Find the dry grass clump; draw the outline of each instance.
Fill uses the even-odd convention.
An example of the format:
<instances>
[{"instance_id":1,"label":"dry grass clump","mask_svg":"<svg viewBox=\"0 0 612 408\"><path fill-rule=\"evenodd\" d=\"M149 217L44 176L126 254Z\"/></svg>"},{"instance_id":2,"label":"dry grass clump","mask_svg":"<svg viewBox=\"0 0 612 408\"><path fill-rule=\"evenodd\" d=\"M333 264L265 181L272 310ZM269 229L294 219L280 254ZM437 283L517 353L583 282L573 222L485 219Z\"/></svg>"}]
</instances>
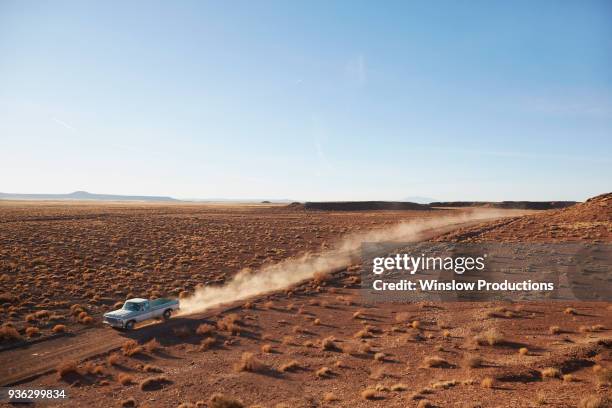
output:
<instances>
[{"instance_id":1,"label":"dry grass clump","mask_svg":"<svg viewBox=\"0 0 612 408\"><path fill-rule=\"evenodd\" d=\"M207 337L201 341L199 346L198 347L198 351L206 351L213 347L214 346L216 342L215 338L211 337Z\"/></svg>"},{"instance_id":2,"label":"dry grass clump","mask_svg":"<svg viewBox=\"0 0 612 408\"><path fill-rule=\"evenodd\" d=\"M59 364L56 369L59 378L62 379L66 378L68 375L73 374L79 374L77 364L75 361L66 361Z\"/></svg>"},{"instance_id":3,"label":"dry grass clump","mask_svg":"<svg viewBox=\"0 0 612 408\"><path fill-rule=\"evenodd\" d=\"M108 366L114 366L118 364L120 360L120 356L118 354L114 353L108 356L106 361L107 361Z\"/></svg>"},{"instance_id":4,"label":"dry grass clump","mask_svg":"<svg viewBox=\"0 0 612 408\"><path fill-rule=\"evenodd\" d=\"M374 356L374 360L382 362L384 361L386 356L385 354L381 352L377 352Z\"/></svg>"},{"instance_id":5,"label":"dry grass clump","mask_svg":"<svg viewBox=\"0 0 612 408\"><path fill-rule=\"evenodd\" d=\"M209 408L244 408L244 404L240 401L236 399L229 397L219 393L214 393L211 397L209 401Z\"/></svg>"},{"instance_id":6,"label":"dry grass clump","mask_svg":"<svg viewBox=\"0 0 612 408\"><path fill-rule=\"evenodd\" d=\"M365 338L370 338L372 337L372 333L368 330L367 329L363 329L355 333L353 337L356 338L362 339Z\"/></svg>"},{"instance_id":7,"label":"dry grass clump","mask_svg":"<svg viewBox=\"0 0 612 408\"><path fill-rule=\"evenodd\" d=\"M495 385L495 379L491 377L485 377L481 382L481 387L486 388L493 388Z\"/></svg>"},{"instance_id":8,"label":"dry grass clump","mask_svg":"<svg viewBox=\"0 0 612 408\"><path fill-rule=\"evenodd\" d=\"M522 347L518 350L519 354L523 355L527 355L529 352L529 351L526 347Z\"/></svg>"},{"instance_id":9,"label":"dry grass clump","mask_svg":"<svg viewBox=\"0 0 612 408\"><path fill-rule=\"evenodd\" d=\"M288 362L281 365L279 369L279 371L283 372L294 371L300 368L300 365L298 361L294 360Z\"/></svg>"},{"instance_id":10,"label":"dry grass clump","mask_svg":"<svg viewBox=\"0 0 612 408\"><path fill-rule=\"evenodd\" d=\"M551 326L549 329L549 333L553 335L556 335L561 333L562 331L560 327L558 326Z\"/></svg>"},{"instance_id":11,"label":"dry grass clump","mask_svg":"<svg viewBox=\"0 0 612 408\"><path fill-rule=\"evenodd\" d=\"M335 351L339 350L339 348L335 343L335 337L331 336L323 339L322 338L321 344L321 348L324 350Z\"/></svg>"},{"instance_id":12,"label":"dry grass clump","mask_svg":"<svg viewBox=\"0 0 612 408\"><path fill-rule=\"evenodd\" d=\"M330 368L326 367L322 367L316 371L316 376L320 378L326 378L332 375L332 371Z\"/></svg>"},{"instance_id":13,"label":"dry grass clump","mask_svg":"<svg viewBox=\"0 0 612 408\"><path fill-rule=\"evenodd\" d=\"M36 337L40 335L40 330L38 327L30 326L25 329L25 333L28 338Z\"/></svg>"},{"instance_id":14,"label":"dry grass clump","mask_svg":"<svg viewBox=\"0 0 612 408\"><path fill-rule=\"evenodd\" d=\"M414 329L420 329L421 327L421 322L419 320L416 320L412 321L410 326Z\"/></svg>"},{"instance_id":15,"label":"dry grass clump","mask_svg":"<svg viewBox=\"0 0 612 408\"><path fill-rule=\"evenodd\" d=\"M150 340L143 345L144 348L147 352L152 353L161 348L162 347L160 343L154 338Z\"/></svg>"},{"instance_id":16,"label":"dry grass clump","mask_svg":"<svg viewBox=\"0 0 612 408\"><path fill-rule=\"evenodd\" d=\"M122 350L124 355L130 357L131 357L140 353L143 351L142 347L134 340L130 340L125 342L122 346Z\"/></svg>"},{"instance_id":17,"label":"dry grass clump","mask_svg":"<svg viewBox=\"0 0 612 408\"><path fill-rule=\"evenodd\" d=\"M447 389L455 386L460 383L456 380L449 380L447 381L440 381L432 384L432 388L437 389Z\"/></svg>"},{"instance_id":18,"label":"dry grass clump","mask_svg":"<svg viewBox=\"0 0 612 408\"><path fill-rule=\"evenodd\" d=\"M477 344L482 346L486 345L493 346L497 345L502 344L505 340L503 333L494 328L492 328L474 338Z\"/></svg>"},{"instance_id":19,"label":"dry grass clump","mask_svg":"<svg viewBox=\"0 0 612 408\"><path fill-rule=\"evenodd\" d=\"M215 327L209 324L203 323L198 326L196 330L196 334L204 336L211 336L215 335Z\"/></svg>"},{"instance_id":20,"label":"dry grass clump","mask_svg":"<svg viewBox=\"0 0 612 408\"><path fill-rule=\"evenodd\" d=\"M355 319L361 319L365 316L364 315L362 311L357 311L355 312L354 312L352 316L354 320Z\"/></svg>"},{"instance_id":21,"label":"dry grass clump","mask_svg":"<svg viewBox=\"0 0 612 408\"><path fill-rule=\"evenodd\" d=\"M5 324L0 327L0 341L4 341L17 340L21 339L21 336L17 330L12 325L8 324Z\"/></svg>"},{"instance_id":22,"label":"dry grass clump","mask_svg":"<svg viewBox=\"0 0 612 408\"><path fill-rule=\"evenodd\" d=\"M541 369L541 374L543 378L559 378L561 377L561 373L559 369L551 367L550 367L542 370Z\"/></svg>"},{"instance_id":23,"label":"dry grass clump","mask_svg":"<svg viewBox=\"0 0 612 408\"><path fill-rule=\"evenodd\" d=\"M564 310L564 314L573 315L577 315L578 313L576 309L569 307Z\"/></svg>"},{"instance_id":24,"label":"dry grass clump","mask_svg":"<svg viewBox=\"0 0 612 408\"><path fill-rule=\"evenodd\" d=\"M132 397L128 398L128 399L121 401L121 407L124 408L135 408L137 404L136 405L136 400Z\"/></svg>"},{"instance_id":25,"label":"dry grass clump","mask_svg":"<svg viewBox=\"0 0 612 408\"><path fill-rule=\"evenodd\" d=\"M52 332L55 333L62 333L66 331L66 326L62 324L57 324L52 328Z\"/></svg>"},{"instance_id":26,"label":"dry grass clump","mask_svg":"<svg viewBox=\"0 0 612 408\"><path fill-rule=\"evenodd\" d=\"M147 364L143 367L143 371L153 373L161 373L164 371L159 367L154 365L148 364Z\"/></svg>"},{"instance_id":27,"label":"dry grass clump","mask_svg":"<svg viewBox=\"0 0 612 408\"><path fill-rule=\"evenodd\" d=\"M436 356L432 357L427 357L423 362L423 367L432 368L444 368L450 366L450 364L444 359L440 357Z\"/></svg>"},{"instance_id":28,"label":"dry grass clump","mask_svg":"<svg viewBox=\"0 0 612 408\"><path fill-rule=\"evenodd\" d=\"M477 368L482 366L484 362L482 358L479 356L470 355L472 356L466 356L464 360L464 364L466 367L473 368Z\"/></svg>"},{"instance_id":29,"label":"dry grass clump","mask_svg":"<svg viewBox=\"0 0 612 408\"><path fill-rule=\"evenodd\" d=\"M324 395L323 399L324 401L329 402L333 402L341 400L332 392L328 392Z\"/></svg>"},{"instance_id":30,"label":"dry grass clump","mask_svg":"<svg viewBox=\"0 0 612 408\"><path fill-rule=\"evenodd\" d=\"M391 391L399 392L408 390L408 386L406 384L400 383L396 383L398 384L395 384L390 387Z\"/></svg>"},{"instance_id":31,"label":"dry grass clump","mask_svg":"<svg viewBox=\"0 0 612 408\"><path fill-rule=\"evenodd\" d=\"M376 398L377 392L375 388L367 388L363 390L362 390L360 394L362 398L368 400L372 400Z\"/></svg>"},{"instance_id":32,"label":"dry grass clump","mask_svg":"<svg viewBox=\"0 0 612 408\"><path fill-rule=\"evenodd\" d=\"M577 381L576 377L575 377L571 374L566 374L562 376L562 380L565 382L573 382Z\"/></svg>"},{"instance_id":33,"label":"dry grass clump","mask_svg":"<svg viewBox=\"0 0 612 408\"><path fill-rule=\"evenodd\" d=\"M103 366L94 364L94 363L90 361L85 364L83 368L86 373L94 375L102 375L104 374L104 370Z\"/></svg>"},{"instance_id":34,"label":"dry grass clump","mask_svg":"<svg viewBox=\"0 0 612 408\"><path fill-rule=\"evenodd\" d=\"M264 371L266 368L265 364L255 357L254 353L248 352L243 352L239 361L236 366L237 371L260 372Z\"/></svg>"},{"instance_id":35,"label":"dry grass clump","mask_svg":"<svg viewBox=\"0 0 612 408\"><path fill-rule=\"evenodd\" d=\"M241 323L240 316L234 313L224 316L224 317L217 322L217 327L219 330L228 332L234 335L240 335L240 325Z\"/></svg>"},{"instance_id":36,"label":"dry grass clump","mask_svg":"<svg viewBox=\"0 0 612 408\"><path fill-rule=\"evenodd\" d=\"M608 408L612 405L612 401L609 397L603 396L594 395L590 395L580 400L577 407L580 408Z\"/></svg>"},{"instance_id":37,"label":"dry grass clump","mask_svg":"<svg viewBox=\"0 0 612 408\"><path fill-rule=\"evenodd\" d=\"M422 399L418 402L417 407L418 408L434 408L435 406L429 400L425 399Z\"/></svg>"},{"instance_id":38,"label":"dry grass clump","mask_svg":"<svg viewBox=\"0 0 612 408\"><path fill-rule=\"evenodd\" d=\"M140 384L140 389L143 391L150 391L160 389L165 385L170 383L170 381L167 377L163 375L158 376L150 377L144 380Z\"/></svg>"},{"instance_id":39,"label":"dry grass clump","mask_svg":"<svg viewBox=\"0 0 612 408\"><path fill-rule=\"evenodd\" d=\"M261 346L261 351L265 353L271 353L272 351L272 345L268 344L265 344Z\"/></svg>"},{"instance_id":40,"label":"dry grass clump","mask_svg":"<svg viewBox=\"0 0 612 408\"><path fill-rule=\"evenodd\" d=\"M133 377L131 375L124 373L120 373L117 378L119 383L124 386L132 384L134 381Z\"/></svg>"}]
</instances>

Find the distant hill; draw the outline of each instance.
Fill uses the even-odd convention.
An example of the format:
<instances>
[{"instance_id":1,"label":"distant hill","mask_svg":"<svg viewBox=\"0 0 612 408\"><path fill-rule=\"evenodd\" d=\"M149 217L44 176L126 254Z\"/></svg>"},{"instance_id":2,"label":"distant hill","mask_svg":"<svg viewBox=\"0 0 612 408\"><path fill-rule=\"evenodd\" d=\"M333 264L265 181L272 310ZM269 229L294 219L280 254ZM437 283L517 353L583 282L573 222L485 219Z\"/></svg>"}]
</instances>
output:
<instances>
[{"instance_id":1,"label":"distant hill","mask_svg":"<svg viewBox=\"0 0 612 408\"><path fill-rule=\"evenodd\" d=\"M68 194L22 194L0 193L0 200L85 200L108 201L136 201L159 202L176 202L181 201L171 197L163 196L133 196L123 195L101 194L95 194L84 191L76 191Z\"/></svg>"}]
</instances>

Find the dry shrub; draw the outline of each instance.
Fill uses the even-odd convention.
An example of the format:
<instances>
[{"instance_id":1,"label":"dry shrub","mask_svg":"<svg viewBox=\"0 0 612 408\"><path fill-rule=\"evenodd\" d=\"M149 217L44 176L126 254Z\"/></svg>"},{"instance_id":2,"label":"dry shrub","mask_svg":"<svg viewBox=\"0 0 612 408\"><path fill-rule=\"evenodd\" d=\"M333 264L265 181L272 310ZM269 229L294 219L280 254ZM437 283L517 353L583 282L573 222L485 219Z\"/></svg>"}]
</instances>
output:
<instances>
[{"instance_id":1,"label":"dry shrub","mask_svg":"<svg viewBox=\"0 0 612 408\"><path fill-rule=\"evenodd\" d=\"M421 322L419 320L415 320L411 322L411 327L415 329L420 329L421 325Z\"/></svg>"},{"instance_id":2,"label":"dry shrub","mask_svg":"<svg viewBox=\"0 0 612 408\"><path fill-rule=\"evenodd\" d=\"M261 346L261 351L265 353L271 353L272 351L272 345L268 344L265 344Z\"/></svg>"},{"instance_id":3,"label":"dry shrub","mask_svg":"<svg viewBox=\"0 0 612 408\"><path fill-rule=\"evenodd\" d=\"M121 407L124 408L135 408L137 404L136 403L135 399L132 397L131 398L121 401Z\"/></svg>"},{"instance_id":4,"label":"dry shrub","mask_svg":"<svg viewBox=\"0 0 612 408\"><path fill-rule=\"evenodd\" d=\"M335 343L335 337L331 336L323 339L322 338L321 344L321 348L324 350L335 351L339 350L339 348Z\"/></svg>"},{"instance_id":5,"label":"dry shrub","mask_svg":"<svg viewBox=\"0 0 612 408\"><path fill-rule=\"evenodd\" d=\"M230 314L217 321L217 328L222 331L226 331L231 333L233 335L240 335L240 317L236 314Z\"/></svg>"},{"instance_id":6,"label":"dry shrub","mask_svg":"<svg viewBox=\"0 0 612 408\"><path fill-rule=\"evenodd\" d=\"M603 396L593 395L582 398L578 404L578 408L608 408L612 405L612 401L609 397Z\"/></svg>"},{"instance_id":7,"label":"dry shrub","mask_svg":"<svg viewBox=\"0 0 612 408\"><path fill-rule=\"evenodd\" d=\"M561 373L559 369L551 367L550 367L542 370L541 369L541 374L543 378L559 378L561 377Z\"/></svg>"},{"instance_id":8,"label":"dry shrub","mask_svg":"<svg viewBox=\"0 0 612 408\"><path fill-rule=\"evenodd\" d=\"M362 311L357 311L353 313L352 317L355 319L361 319L365 316L364 315Z\"/></svg>"},{"instance_id":9,"label":"dry shrub","mask_svg":"<svg viewBox=\"0 0 612 408\"><path fill-rule=\"evenodd\" d=\"M167 377L163 375L158 375L160 376L151 377L144 380L140 383L140 389L143 391L149 391L161 389L165 385L170 383L170 381Z\"/></svg>"},{"instance_id":10,"label":"dry shrub","mask_svg":"<svg viewBox=\"0 0 612 408\"><path fill-rule=\"evenodd\" d=\"M118 364L120 360L120 356L118 354L114 353L107 357L107 364L110 366L114 366Z\"/></svg>"},{"instance_id":11,"label":"dry shrub","mask_svg":"<svg viewBox=\"0 0 612 408\"><path fill-rule=\"evenodd\" d=\"M564 374L562 378L564 382L573 382L578 380L571 374Z\"/></svg>"},{"instance_id":12,"label":"dry shrub","mask_svg":"<svg viewBox=\"0 0 612 408\"><path fill-rule=\"evenodd\" d=\"M553 335L556 335L562 332L561 328L558 326L551 326L549 329L549 333Z\"/></svg>"},{"instance_id":13,"label":"dry shrub","mask_svg":"<svg viewBox=\"0 0 612 408\"><path fill-rule=\"evenodd\" d=\"M428 357L423 361L423 365L424 367L433 368L442 368L450 366L450 364L444 359L440 357L435 356L433 357Z\"/></svg>"},{"instance_id":14,"label":"dry shrub","mask_svg":"<svg viewBox=\"0 0 612 408\"><path fill-rule=\"evenodd\" d=\"M329 392L324 395L323 400L327 402L333 402L341 400L334 394L335 393Z\"/></svg>"},{"instance_id":15,"label":"dry shrub","mask_svg":"<svg viewBox=\"0 0 612 408\"><path fill-rule=\"evenodd\" d=\"M444 338L449 338L451 336L451 332L448 330L444 330L442 334Z\"/></svg>"},{"instance_id":16,"label":"dry shrub","mask_svg":"<svg viewBox=\"0 0 612 408\"><path fill-rule=\"evenodd\" d=\"M200 351L206 351L213 347L214 346L216 342L215 338L211 337L207 337L201 341L199 346L198 349Z\"/></svg>"},{"instance_id":17,"label":"dry shrub","mask_svg":"<svg viewBox=\"0 0 612 408\"><path fill-rule=\"evenodd\" d=\"M604 325L600 324L596 324L591 327L591 330L595 332L602 331L606 330L606 327Z\"/></svg>"},{"instance_id":18,"label":"dry shrub","mask_svg":"<svg viewBox=\"0 0 612 408\"><path fill-rule=\"evenodd\" d=\"M521 347L518 352L519 352L519 354L523 355L527 355L529 352L529 350L525 347Z\"/></svg>"},{"instance_id":19,"label":"dry shrub","mask_svg":"<svg viewBox=\"0 0 612 408\"><path fill-rule=\"evenodd\" d=\"M326 367L322 367L316 371L316 376L320 378L325 378L329 377L332 373L332 371L330 368Z\"/></svg>"},{"instance_id":20,"label":"dry shrub","mask_svg":"<svg viewBox=\"0 0 612 408\"><path fill-rule=\"evenodd\" d=\"M374 356L374 360L378 361L383 362L385 358L386 357L384 353L380 352L377 352Z\"/></svg>"},{"instance_id":21,"label":"dry shrub","mask_svg":"<svg viewBox=\"0 0 612 408\"><path fill-rule=\"evenodd\" d=\"M495 379L491 377L485 377L481 382L481 387L486 388L493 388L495 385Z\"/></svg>"},{"instance_id":22,"label":"dry shrub","mask_svg":"<svg viewBox=\"0 0 612 408\"><path fill-rule=\"evenodd\" d=\"M371 400L376 398L377 391L373 388L367 388L360 392L362 398L367 400Z\"/></svg>"},{"instance_id":23,"label":"dry shrub","mask_svg":"<svg viewBox=\"0 0 612 408\"><path fill-rule=\"evenodd\" d=\"M55 333L62 333L66 331L66 326L62 324L57 324L52 328L52 332Z\"/></svg>"},{"instance_id":24,"label":"dry shrub","mask_svg":"<svg viewBox=\"0 0 612 408\"><path fill-rule=\"evenodd\" d=\"M300 365L298 361L294 360L291 361L286 363L285 363L280 366L279 371L284 372L290 371L294 371L300 368Z\"/></svg>"},{"instance_id":25,"label":"dry shrub","mask_svg":"<svg viewBox=\"0 0 612 408\"><path fill-rule=\"evenodd\" d=\"M397 384L392 385L390 389L393 391L397 392L404 391L408 390L408 386L405 384L401 383L397 383Z\"/></svg>"},{"instance_id":26,"label":"dry shrub","mask_svg":"<svg viewBox=\"0 0 612 408\"><path fill-rule=\"evenodd\" d=\"M0 327L0 339L1 341L12 340L17 340L21 339L21 336L17 330L11 325L5 324Z\"/></svg>"},{"instance_id":27,"label":"dry shrub","mask_svg":"<svg viewBox=\"0 0 612 408\"><path fill-rule=\"evenodd\" d=\"M99 365L97 365L90 361L85 364L83 368L86 373L94 375L102 375L104 374L104 370L103 366Z\"/></svg>"},{"instance_id":28,"label":"dry shrub","mask_svg":"<svg viewBox=\"0 0 612 408\"><path fill-rule=\"evenodd\" d=\"M362 339L365 338L370 338L372 337L372 333L370 333L367 329L363 329L355 333L353 337Z\"/></svg>"},{"instance_id":29,"label":"dry shrub","mask_svg":"<svg viewBox=\"0 0 612 408\"><path fill-rule=\"evenodd\" d=\"M209 408L244 408L244 404L240 401L236 399L229 397L219 393L214 393L209 401Z\"/></svg>"},{"instance_id":30,"label":"dry shrub","mask_svg":"<svg viewBox=\"0 0 612 408\"><path fill-rule=\"evenodd\" d=\"M473 356L467 356L464 360L464 365L467 367L472 368L476 368L481 367L483 363L483 359L479 356L475 356L471 355Z\"/></svg>"},{"instance_id":31,"label":"dry shrub","mask_svg":"<svg viewBox=\"0 0 612 408\"><path fill-rule=\"evenodd\" d=\"M144 348L147 352L152 353L161 348L161 344L154 338L144 344Z\"/></svg>"},{"instance_id":32,"label":"dry shrub","mask_svg":"<svg viewBox=\"0 0 612 408\"><path fill-rule=\"evenodd\" d=\"M142 347L134 340L127 340L122 346L122 350L124 355L130 357L131 357L138 354L142 352Z\"/></svg>"},{"instance_id":33,"label":"dry shrub","mask_svg":"<svg viewBox=\"0 0 612 408\"><path fill-rule=\"evenodd\" d=\"M213 336L215 333L215 327L209 324L203 324L199 325L196 330L196 334L206 336Z\"/></svg>"},{"instance_id":34,"label":"dry shrub","mask_svg":"<svg viewBox=\"0 0 612 408\"><path fill-rule=\"evenodd\" d=\"M56 369L58 374L59 379L63 379L65 378L71 374L75 374L77 375L79 374L77 366L77 363L74 361L67 361L59 364Z\"/></svg>"},{"instance_id":35,"label":"dry shrub","mask_svg":"<svg viewBox=\"0 0 612 408\"><path fill-rule=\"evenodd\" d=\"M492 328L474 338L478 345L486 345L493 346L501 344L505 341L503 333L494 328Z\"/></svg>"},{"instance_id":36,"label":"dry shrub","mask_svg":"<svg viewBox=\"0 0 612 408\"><path fill-rule=\"evenodd\" d=\"M435 406L429 400L425 399L422 399L418 402L417 407L418 408L434 408Z\"/></svg>"},{"instance_id":37,"label":"dry shrub","mask_svg":"<svg viewBox=\"0 0 612 408\"><path fill-rule=\"evenodd\" d=\"M321 324L321 320L318 318L317 318L313 320L313 325L319 325Z\"/></svg>"},{"instance_id":38,"label":"dry shrub","mask_svg":"<svg viewBox=\"0 0 612 408\"><path fill-rule=\"evenodd\" d=\"M253 353L249 352L244 352L241 356L240 362L236 365L236 369L239 371L258 372L263 372L266 368L265 364L256 358Z\"/></svg>"},{"instance_id":39,"label":"dry shrub","mask_svg":"<svg viewBox=\"0 0 612 408\"><path fill-rule=\"evenodd\" d=\"M40 335L40 330L38 327L30 326L25 329L25 333L28 338L36 337Z\"/></svg>"},{"instance_id":40,"label":"dry shrub","mask_svg":"<svg viewBox=\"0 0 612 408\"><path fill-rule=\"evenodd\" d=\"M156 373L161 373L164 371L159 367L154 365L148 364L147 364L143 367L143 371L147 372Z\"/></svg>"},{"instance_id":41,"label":"dry shrub","mask_svg":"<svg viewBox=\"0 0 612 408\"><path fill-rule=\"evenodd\" d=\"M569 307L564 310L564 314L572 315L576 315L578 314L576 309Z\"/></svg>"},{"instance_id":42,"label":"dry shrub","mask_svg":"<svg viewBox=\"0 0 612 408\"><path fill-rule=\"evenodd\" d=\"M131 375L124 373L120 373L117 378L119 383L124 386L132 384L134 381L133 377Z\"/></svg>"},{"instance_id":43,"label":"dry shrub","mask_svg":"<svg viewBox=\"0 0 612 408\"><path fill-rule=\"evenodd\" d=\"M437 389L447 389L456 386L459 382L455 380L449 380L447 381L440 381L432 384L432 388Z\"/></svg>"}]
</instances>

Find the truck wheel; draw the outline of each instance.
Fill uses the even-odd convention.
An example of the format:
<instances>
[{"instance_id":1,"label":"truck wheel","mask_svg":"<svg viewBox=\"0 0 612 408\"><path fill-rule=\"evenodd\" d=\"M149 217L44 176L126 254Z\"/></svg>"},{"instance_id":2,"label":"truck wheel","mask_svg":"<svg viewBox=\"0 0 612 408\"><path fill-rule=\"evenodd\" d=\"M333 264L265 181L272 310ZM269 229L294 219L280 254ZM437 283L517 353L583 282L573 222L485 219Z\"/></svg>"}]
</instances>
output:
<instances>
[{"instance_id":1,"label":"truck wheel","mask_svg":"<svg viewBox=\"0 0 612 408\"><path fill-rule=\"evenodd\" d=\"M171 316L172 312L170 309L164 311L163 316L164 320L169 320Z\"/></svg>"},{"instance_id":2,"label":"truck wheel","mask_svg":"<svg viewBox=\"0 0 612 408\"><path fill-rule=\"evenodd\" d=\"M132 320L133 321L128 321L125 325L125 329L128 330L132 330L134 328L135 324L136 323Z\"/></svg>"}]
</instances>

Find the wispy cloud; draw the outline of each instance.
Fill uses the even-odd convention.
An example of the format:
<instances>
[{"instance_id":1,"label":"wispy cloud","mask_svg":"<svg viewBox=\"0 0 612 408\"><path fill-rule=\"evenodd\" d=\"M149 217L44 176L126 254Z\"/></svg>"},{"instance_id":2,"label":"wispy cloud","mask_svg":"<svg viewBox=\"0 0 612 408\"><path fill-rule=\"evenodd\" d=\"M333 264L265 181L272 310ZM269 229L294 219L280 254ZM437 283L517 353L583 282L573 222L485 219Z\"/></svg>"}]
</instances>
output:
<instances>
[{"instance_id":1,"label":"wispy cloud","mask_svg":"<svg viewBox=\"0 0 612 408\"><path fill-rule=\"evenodd\" d=\"M54 117L52 117L51 120L63 127L69 130L74 131L76 130L73 126L65 122Z\"/></svg>"}]
</instances>

